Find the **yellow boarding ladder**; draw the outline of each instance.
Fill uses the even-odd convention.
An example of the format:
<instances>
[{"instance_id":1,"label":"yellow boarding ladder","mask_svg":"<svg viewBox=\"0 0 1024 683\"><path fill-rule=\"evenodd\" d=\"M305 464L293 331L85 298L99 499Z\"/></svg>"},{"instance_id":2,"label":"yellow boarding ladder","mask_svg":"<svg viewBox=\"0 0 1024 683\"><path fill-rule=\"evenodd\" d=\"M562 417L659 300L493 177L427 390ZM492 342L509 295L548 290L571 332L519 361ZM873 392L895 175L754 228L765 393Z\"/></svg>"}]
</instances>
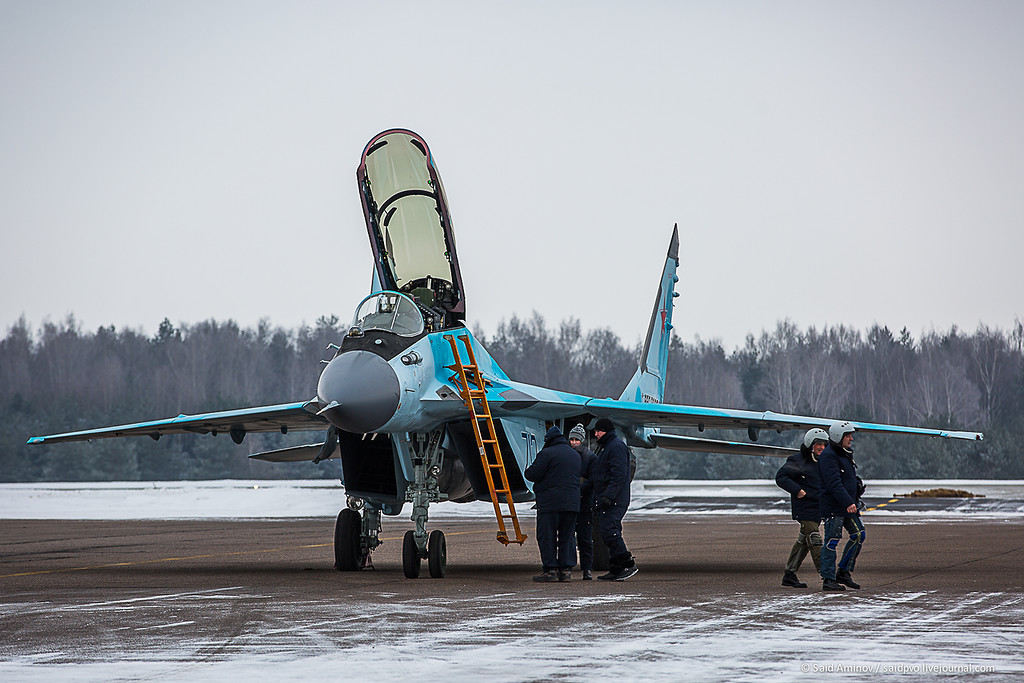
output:
<instances>
[{"instance_id":1,"label":"yellow boarding ladder","mask_svg":"<svg viewBox=\"0 0 1024 683\"><path fill-rule=\"evenodd\" d=\"M479 450L498 525L497 540L503 544L516 543L522 544L528 537L522 533L514 506L509 483L499 446L497 434L486 397L485 382L478 367L467 334L457 338L462 341L469 359L469 364L463 364L454 335L443 335L451 347L455 363L446 367L458 373L452 378L457 381L461 395L472 417L473 430ZM505 524L506 519L512 520L516 538L510 540ZM499 473L501 488L496 488L494 470ZM508 507L508 514L504 513L501 508L502 503ZM504 496L504 504L498 497Z\"/></svg>"}]
</instances>

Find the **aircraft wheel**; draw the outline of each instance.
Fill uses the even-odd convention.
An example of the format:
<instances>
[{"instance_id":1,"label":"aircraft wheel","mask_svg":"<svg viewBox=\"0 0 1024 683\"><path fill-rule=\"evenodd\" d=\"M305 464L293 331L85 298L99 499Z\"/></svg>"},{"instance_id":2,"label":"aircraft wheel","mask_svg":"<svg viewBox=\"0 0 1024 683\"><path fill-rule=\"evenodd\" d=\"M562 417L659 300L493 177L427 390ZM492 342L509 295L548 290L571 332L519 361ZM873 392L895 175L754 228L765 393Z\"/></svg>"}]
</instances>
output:
<instances>
[{"instance_id":1,"label":"aircraft wheel","mask_svg":"<svg viewBox=\"0 0 1024 683\"><path fill-rule=\"evenodd\" d=\"M414 530L408 530L404 536L403 545L403 567L404 575L408 578L417 578L420 573L420 567L421 559L416 544Z\"/></svg>"},{"instance_id":2,"label":"aircraft wheel","mask_svg":"<svg viewBox=\"0 0 1024 683\"><path fill-rule=\"evenodd\" d=\"M353 571L358 570L362 567L363 554L360 537L362 528L361 517L357 511L350 509L340 511L336 524L334 542L335 566L339 571Z\"/></svg>"},{"instance_id":3,"label":"aircraft wheel","mask_svg":"<svg viewBox=\"0 0 1024 683\"><path fill-rule=\"evenodd\" d=\"M428 563L430 576L434 578L443 578L446 567L446 541L443 532L439 530L433 530L430 535L428 545Z\"/></svg>"}]
</instances>

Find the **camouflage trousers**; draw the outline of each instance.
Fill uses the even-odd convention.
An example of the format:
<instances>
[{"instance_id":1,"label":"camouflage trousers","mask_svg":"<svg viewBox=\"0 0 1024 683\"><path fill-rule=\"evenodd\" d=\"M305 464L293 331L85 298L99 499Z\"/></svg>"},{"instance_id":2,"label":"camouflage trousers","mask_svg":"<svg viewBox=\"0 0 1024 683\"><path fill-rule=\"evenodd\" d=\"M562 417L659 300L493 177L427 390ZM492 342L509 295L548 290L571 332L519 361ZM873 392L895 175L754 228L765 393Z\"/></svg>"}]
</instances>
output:
<instances>
[{"instance_id":1,"label":"camouflage trousers","mask_svg":"<svg viewBox=\"0 0 1024 683\"><path fill-rule=\"evenodd\" d=\"M796 541L793 546L785 568L787 572L796 572L809 552L810 552L816 571L820 571L820 556L822 545L822 537L819 530L820 522L816 521L800 520L800 530Z\"/></svg>"}]
</instances>

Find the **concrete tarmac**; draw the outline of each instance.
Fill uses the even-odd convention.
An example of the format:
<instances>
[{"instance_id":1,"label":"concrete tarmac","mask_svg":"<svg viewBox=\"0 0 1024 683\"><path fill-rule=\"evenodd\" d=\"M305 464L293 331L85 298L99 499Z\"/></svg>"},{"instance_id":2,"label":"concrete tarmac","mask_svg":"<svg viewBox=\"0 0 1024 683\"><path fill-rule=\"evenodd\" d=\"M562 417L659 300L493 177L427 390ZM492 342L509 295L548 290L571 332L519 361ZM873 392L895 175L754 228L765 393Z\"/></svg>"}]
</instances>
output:
<instances>
[{"instance_id":1,"label":"concrete tarmac","mask_svg":"<svg viewBox=\"0 0 1024 683\"><path fill-rule=\"evenodd\" d=\"M705 660L690 654L689 671L735 679L785 671L801 654L804 635L794 634L749 662L749 648L793 625L794 613L813 608L826 619L852 619L848 637L833 628L833 646L848 656L858 638L869 657L871 637L881 638L892 648L893 618L913 650L890 652L889 659L950 651L948 642L935 643L935 628L919 631L919 622L949 624L981 641L964 647L964 653L1009 673L1013 659L1000 660L1001 646L984 638L1006 638L1020 652L1024 595L1024 523L974 520L909 523L874 522L868 513L866 545L854 575L863 589L842 594L822 594L809 557L799 575L810 587L802 590L781 587L782 567L797 533L797 524L783 515L629 516L623 533L641 571L626 582L580 581L578 570L570 583L538 584L530 580L540 569L533 528L524 546L498 544L493 520L441 520L428 525L445 531L448 551L447 577L432 580L424 562L420 579L405 579L401 564L402 534L412 525L406 520L385 519L384 544L373 555L374 570L341 573L333 569L333 520L241 521L0 521L0 591L2 595L0 659L19 678L54 674L54 667L91 664L98 680L112 675L108 664L128 658L139 666L156 666L169 677L198 674L183 663L238 661L238 657L302 657L345 649L349 657L402 659L446 632L449 664L462 650L563 633L602 652L609 642L587 640L595 630L613 638L662 634L620 663L628 674L631 656L663 665L681 656L665 644L665 634L747 634L748 650ZM474 676L491 675L500 681L585 676L572 654L518 672L467 660ZM647 678L670 678L649 667Z\"/></svg>"}]
</instances>

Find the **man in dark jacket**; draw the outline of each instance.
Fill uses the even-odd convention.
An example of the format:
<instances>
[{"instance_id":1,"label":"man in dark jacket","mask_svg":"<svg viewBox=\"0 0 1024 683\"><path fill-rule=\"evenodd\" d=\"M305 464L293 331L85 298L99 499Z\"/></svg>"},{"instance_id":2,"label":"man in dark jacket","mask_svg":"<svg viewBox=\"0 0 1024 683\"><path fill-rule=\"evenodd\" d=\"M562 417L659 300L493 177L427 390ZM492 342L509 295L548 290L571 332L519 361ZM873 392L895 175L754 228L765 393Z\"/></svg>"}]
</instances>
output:
<instances>
[{"instance_id":1,"label":"man in dark jacket","mask_svg":"<svg viewBox=\"0 0 1024 683\"><path fill-rule=\"evenodd\" d=\"M628 550L622 538L622 520L628 508L630 497L630 455L625 443L616 435L613 424L606 418L599 418L595 424L594 433L598 443L597 460L593 468L595 508L599 511L598 530L609 552L609 572L597 578L601 580L624 580L638 572L634 559Z\"/></svg>"},{"instance_id":2,"label":"man in dark jacket","mask_svg":"<svg viewBox=\"0 0 1024 683\"><path fill-rule=\"evenodd\" d=\"M820 507L818 494L820 482L817 460L829 441L828 433L819 428L813 428L805 434L799 453L791 455L775 476L776 484L791 494L792 517L800 523L800 530L785 567L782 585L797 588L806 588L807 584L799 581L796 572L809 552L814 563L816 571L820 571L820 555L822 540L819 530L820 522Z\"/></svg>"},{"instance_id":3,"label":"man in dark jacket","mask_svg":"<svg viewBox=\"0 0 1024 683\"><path fill-rule=\"evenodd\" d=\"M836 422L828 429L829 443L819 458L819 472L821 480L820 504L822 517L824 521L824 543L820 556L820 571L825 591L845 591L844 585L855 589L860 587L852 578L852 572L866 536L864 526L860 518L858 506L859 491L852 446L854 427L848 422ZM844 526L850 535L836 569L837 551Z\"/></svg>"},{"instance_id":4,"label":"man in dark jacket","mask_svg":"<svg viewBox=\"0 0 1024 683\"><path fill-rule=\"evenodd\" d=\"M580 488L581 492L580 507L575 529L583 580L591 580L594 556L593 529L593 518L594 496L592 476L593 465L596 461L596 455L586 446L587 438L586 431L582 424L577 424L570 430L568 438L570 445L579 453L581 461L581 473Z\"/></svg>"},{"instance_id":5,"label":"man in dark jacket","mask_svg":"<svg viewBox=\"0 0 1024 683\"><path fill-rule=\"evenodd\" d=\"M533 463L524 472L525 478L534 483L537 513L536 534L542 562L542 573L533 579L538 582L569 581L576 558L574 529L580 505L580 485L581 459L557 427L551 427L545 435L545 444Z\"/></svg>"}]
</instances>

